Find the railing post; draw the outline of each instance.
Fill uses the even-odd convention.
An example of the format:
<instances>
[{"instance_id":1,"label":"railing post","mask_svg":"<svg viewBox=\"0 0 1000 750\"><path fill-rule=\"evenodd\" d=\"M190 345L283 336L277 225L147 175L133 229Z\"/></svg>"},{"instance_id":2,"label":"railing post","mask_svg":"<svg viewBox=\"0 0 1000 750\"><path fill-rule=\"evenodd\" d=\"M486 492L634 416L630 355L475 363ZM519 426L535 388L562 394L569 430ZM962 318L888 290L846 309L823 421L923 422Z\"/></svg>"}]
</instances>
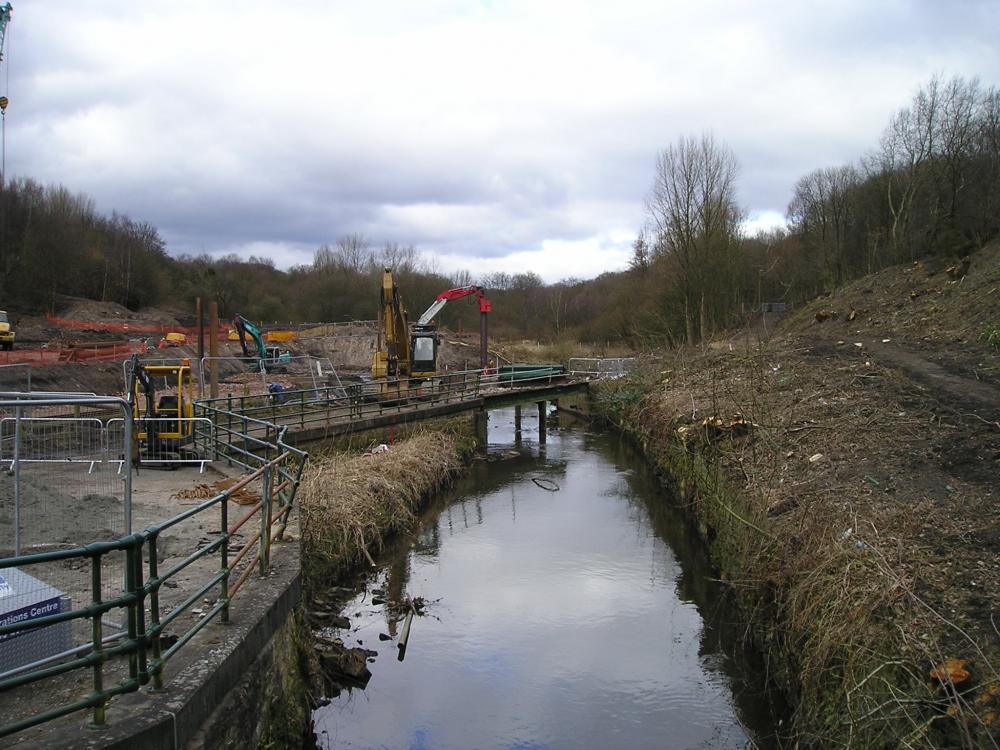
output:
<instances>
[{"instance_id":1,"label":"railing post","mask_svg":"<svg viewBox=\"0 0 1000 750\"><path fill-rule=\"evenodd\" d=\"M96 656L93 667L93 696L101 700L94 706L91 726L95 728L103 728L106 724L106 701L103 691L103 628L100 611L95 611L92 617L92 646L93 652ZM92 604L96 609L102 602L101 554L93 554L91 558L92 576Z\"/></svg>"},{"instance_id":2,"label":"railing post","mask_svg":"<svg viewBox=\"0 0 1000 750\"><path fill-rule=\"evenodd\" d=\"M159 628L159 592L157 548L157 533L150 536L148 544L149 566L149 581L153 584L150 593L150 622L152 635L151 644L152 655L155 662L155 667L152 679L153 683L151 690L158 691L163 689L162 665L161 660L162 655Z\"/></svg>"},{"instance_id":3,"label":"railing post","mask_svg":"<svg viewBox=\"0 0 1000 750\"><path fill-rule=\"evenodd\" d=\"M221 624L229 624L229 563L228 558L230 535L228 524L228 510L229 492L225 492L221 504L221 532L225 538L225 542L221 546L221 570L224 574L220 582L220 600L224 603L220 615Z\"/></svg>"},{"instance_id":4,"label":"railing post","mask_svg":"<svg viewBox=\"0 0 1000 750\"><path fill-rule=\"evenodd\" d=\"M136 597L132 606L135 613L135 627L138 641L137 658L137 671L136 676L140 684L146 684L149 679L147 668L147 655L145 612L145 594L143 586L143 576L142 557L145 540L141 537L135 536L126 556L126 566L131 560L131 566L133 570L132 592Z\"/></svg>"},{"instance_id":5,"label":"railing post","mask_svg":"<svg viewBox=\"0 0 1000 750\"><path fill-rule=\"evenodd\" d=\"M15 410L15 433L13 458L14 514L14 552L17 557L21 554L20 513L20 453L22 409L18 406Z\"/></svg>"},{"instance_id":6,"label":"railing post","mask_svg":"<svg viewBox=\"0 0 1000 750\"><path fill-rule=\"evenodd\" d=\"M267 464L264 468L262 479L263 484L262 493L260 544L260 576L266 575L269 565L270 541L271 513L271 465Z\"/></svg>"}]
</instances>

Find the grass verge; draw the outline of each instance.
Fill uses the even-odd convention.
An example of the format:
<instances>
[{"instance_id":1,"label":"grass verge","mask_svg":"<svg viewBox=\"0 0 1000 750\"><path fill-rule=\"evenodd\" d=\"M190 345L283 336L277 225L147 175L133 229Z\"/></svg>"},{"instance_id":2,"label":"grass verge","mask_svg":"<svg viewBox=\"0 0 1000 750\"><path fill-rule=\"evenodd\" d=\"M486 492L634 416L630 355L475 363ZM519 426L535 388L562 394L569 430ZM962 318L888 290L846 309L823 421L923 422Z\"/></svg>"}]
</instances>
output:
<instances>
[{"instance_id":1,"label":"grass verge","mask_svg":"<svg viewBox=\"0 0 1000 750\"><path fill-rule=\"evenodd\" d=\"M361 565L372 562L386 539L395 534L410 530L416 522L419 511L434 494L450 484L464 467L474 447L473 441L454 432L424 432L392 446L388 451L373 455L331 454L311 460L298 491L302 528L304 570L308 587L342 576Z\"/></svg>"}]
</instances>

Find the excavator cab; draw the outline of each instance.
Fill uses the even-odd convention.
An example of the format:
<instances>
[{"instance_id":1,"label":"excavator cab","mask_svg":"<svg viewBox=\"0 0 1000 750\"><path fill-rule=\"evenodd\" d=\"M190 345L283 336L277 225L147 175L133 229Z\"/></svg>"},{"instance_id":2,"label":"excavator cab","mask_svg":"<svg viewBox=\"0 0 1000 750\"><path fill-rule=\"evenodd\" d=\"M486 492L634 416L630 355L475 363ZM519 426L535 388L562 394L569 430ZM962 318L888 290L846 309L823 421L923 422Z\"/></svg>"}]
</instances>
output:
<instances>
[{"instance_id":1,"label":"excavator cab","mask_svg":"<svg viewBox=\"0 0 1000 750\"><path fill-rule=\"evenodd\" d=\"M146 420L137 435L139 441L175 449L190 440L193 434L194 392L190 366L186 360L178 364L160 365L145 365L133 354L131 365L130 389L132 393L133 414L135 418ZM157 397L157 386L173 391ZM139 406L144 403L145 409Z\"/></svg>"},{"instance_id":2,"label":"excavator cab","mask_svg":"<svg viewBox=\"0 0 1000 750\"><path fill-rule=\"evenodd\" d=\"M412 365L411 372L412 377L434 377L437 373L437 358L439 343L439 338L436 328L428 327L423 330L415 330L411 338Z\"/></svg>"}]
</instances>

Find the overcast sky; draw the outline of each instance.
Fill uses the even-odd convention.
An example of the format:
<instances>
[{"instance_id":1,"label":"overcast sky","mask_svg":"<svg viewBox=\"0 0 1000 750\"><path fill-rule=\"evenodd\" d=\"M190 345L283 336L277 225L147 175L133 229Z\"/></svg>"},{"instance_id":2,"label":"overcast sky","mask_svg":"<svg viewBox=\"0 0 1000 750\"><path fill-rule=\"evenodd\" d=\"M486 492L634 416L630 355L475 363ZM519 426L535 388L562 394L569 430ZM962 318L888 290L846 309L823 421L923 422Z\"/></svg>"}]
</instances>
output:
<instances>
[{"instance_id":1,"label":"overcast sky","mask_svg":"<svg viewBox=\"0 0 1000 750\"><path fill-rule=\"evenodd\" d=\"M1000 2L947 2L741 2L660 0L570 1L518 0L388 2L144 0L19 0L8 31L7 173L57 183L93 196L100 211L116 210L159 227L171 253L270 255L279 267L310 262L317 246L357 232L373 242L411 244L436 259L441 271L535 271L548 281L623 268L643 216L656 153L683 135L711 131L734 150L740 162L739 195L752 220L765 225L781 221L796 179L815 168L852 162L874 145L889 116L934 74L978 76L988 85L1000 84Z\"/></svg>"}]
</instances>

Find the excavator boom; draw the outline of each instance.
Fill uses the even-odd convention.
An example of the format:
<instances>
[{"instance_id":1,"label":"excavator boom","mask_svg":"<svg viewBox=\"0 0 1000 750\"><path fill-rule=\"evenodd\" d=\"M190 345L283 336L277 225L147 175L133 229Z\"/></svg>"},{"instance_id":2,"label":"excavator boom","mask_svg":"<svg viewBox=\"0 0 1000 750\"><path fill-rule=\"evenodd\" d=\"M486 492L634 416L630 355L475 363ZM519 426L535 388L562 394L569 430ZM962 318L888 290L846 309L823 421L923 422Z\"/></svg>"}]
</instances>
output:
<instances>
[{"instance_id":1,"label":"excavator boom","mask_svg":"<svg viewBox=\"0 0 1000 750\"><path fill-rule=\"evenodd\" d=\"M233 319L233 326L237 332L242 351L245 358L253 358L247 341L248 337L253 341L257 349L258 365L262 365L266 369L289 364L291 360L290 353L279 351L275 346L269 350L265 343L260 329L240 314L236 314Z\"/></svg>"}]
</instances>

